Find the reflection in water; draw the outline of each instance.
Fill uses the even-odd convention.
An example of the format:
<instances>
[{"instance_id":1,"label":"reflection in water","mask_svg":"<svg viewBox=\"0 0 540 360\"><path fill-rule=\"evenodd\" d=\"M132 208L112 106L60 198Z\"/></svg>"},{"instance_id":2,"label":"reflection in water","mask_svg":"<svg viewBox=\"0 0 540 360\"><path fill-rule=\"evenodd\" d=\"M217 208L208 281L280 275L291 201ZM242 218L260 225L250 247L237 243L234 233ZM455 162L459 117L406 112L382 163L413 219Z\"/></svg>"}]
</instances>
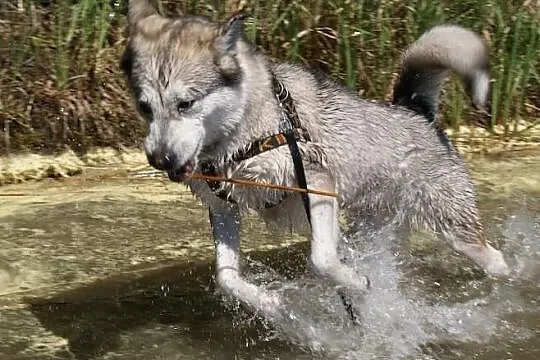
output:
<instances>
[{"instance_id":1,"label":"reflection in water","mask_svg":"<svg viewBox=\"0 0 540 360\"><path fill-rule=\"evenodd\" d=\"M69 340L70 350L79 359L87 359L111 353L121 358L140 359L158 358L175 359L196 358L200 355L220 354L225 358L234 358L234 354L252 355L263 354L271 358L288 354L297 356L306 355L288 343L268 336L268 326L260 319L242 311L239 306L221 301L221 297L213 289L213 265L204 262L197 264L173 265L149 272L135 279L115 277L83 287L61 293L45 300L31 299L31 310L43 326L60 336ZM283 276L290 276L298 272L298 267L291 267L305 252L305 245L301 244L275 251L251 253L250 257L260 264L270 260L274 261ZM281 264L276 260L286 258L294 261Z\"/></svg>"},{"instance_id":2,"label":"reflection in water","mask_svg":"<svg viewBox=\"0 0 540 360\"><path fill-rule=\"evenodd\" d=\"M214 289L212 251L205 211L192 202L142 199L134 196L148 189L148 184L92 185L99 196L76 201L69 199L41 205L30 204L0 218L0 358L13 359L234 359L356 359L360 358L411 359L510 359L530 360L540 358L540 319L538 279L540 275L540 202L537 192L502 194L483 182L481 203L490 239L502 249L515 270L511 279L502 281L487 278L468 261L428 234L416 234L407 242L391 230L362 227L349 234L341 250L343 258L371 278L373 286L369 292L354 299L361 316L361 326L352 326L335 291L311 275L306 268L308 244L303 242L279 249L249 251L244 264L245 272L251 280L281 294L286 306L280 318L268 319L244 311L236 302L222 298ZM264 232L257 221L249 219L243 229L247 250L260 248L261 243L283 241ZM14 289L28 291L24 298L5 295ZM169 189L151 189L152 197L166 195ZM50 291L37 288L57 282L63 283Z\"/></svg>"}]
</instances>

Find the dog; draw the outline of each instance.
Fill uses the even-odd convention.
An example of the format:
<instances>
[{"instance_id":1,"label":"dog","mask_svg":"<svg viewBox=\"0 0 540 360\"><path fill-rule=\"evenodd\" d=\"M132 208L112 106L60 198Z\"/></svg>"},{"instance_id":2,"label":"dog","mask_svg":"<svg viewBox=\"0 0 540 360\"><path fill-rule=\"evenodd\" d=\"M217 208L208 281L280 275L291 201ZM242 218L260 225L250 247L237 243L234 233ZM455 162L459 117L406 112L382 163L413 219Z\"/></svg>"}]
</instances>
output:
<instances>
[{"instance_id":1,"label":"dog","mask_svg":"<svg viewBox=\"0 0 540 360\"><path fill-rule=\"evenodd\" d=\"M326 76L297 65L273 62L243 39L243 17L235 15L227 23L220 24L199 16L163 17L146 0L130 0L128 12L129 39L121 63L139 113L146 121L148 130L143 146L150 165L167 172L171 180L185 183L209 210L216 254L216 277L218 287L253 310L271 313L278 310L281 302L277 295L265 290L242 277L239 266L240 254L239 230L241 215L248 211L257 211L267 222L277 222L281 228L310 229L311 241L309 260L313 271L330 284L349 293L361 293L369 287L369 279L341 261L337 249L341 235L337 218L341 208L351 219L362 218L386 219L390 224L414 229L428 228L492 276L505 276L510 272L501 252L487 244L478 210L476 191L463 160L437 124L436 117L440 87L450 72L458 73L476 106L483 106L489 91L489 64L486 46L478 35L459 26L441 25L426 32L405 51L391 105L363 99ZM294 194L274 189L247 187L225 182L213 182L194 179L192 174L205 171L214 174L294 187L305 181L305 188L337 193L339 198L312 193ZM293 138L262 151L245 155L269 139L276 141L294 133Z\"/></svg>"}]
</instances>

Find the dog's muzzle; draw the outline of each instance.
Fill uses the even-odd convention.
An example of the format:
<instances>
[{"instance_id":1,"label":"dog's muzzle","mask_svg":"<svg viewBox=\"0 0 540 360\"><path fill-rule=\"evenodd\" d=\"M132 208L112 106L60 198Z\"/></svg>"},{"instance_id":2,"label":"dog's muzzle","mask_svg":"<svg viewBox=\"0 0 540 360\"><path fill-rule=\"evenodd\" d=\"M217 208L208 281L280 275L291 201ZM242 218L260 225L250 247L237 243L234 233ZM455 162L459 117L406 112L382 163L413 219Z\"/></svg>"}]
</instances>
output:
<instances>
[{"instance_id":1,"label":"dog's muzzle","mask_svg":"<svg viewBox=\"0 0 540 360\"><path fill-rule=\"evenodd\" d=\"M171 181L179 182L183 181L188 178L193 174L195 167L195 161L191 159L184 163L185 164L180 164L177 156L172 153L166 152L156 152L152 153L146 153L149 164L156 169L166 171Z\"/></svg>"},{"instance_id":2,"label":"dog's muzzle","mask_svg":"<svg viewBox=\"0 0 540 360\"><path fill-rule=\"evenodd\" d=\"M155 168L159 170L168 171L174 169L176 166L177 160L177 156L172 153L164 152L156 152L150 153L146 152L147 158L150 165Z\"/></svg>"},{"instance_id":3,"label":"dog's muzzle","mask_svg":"<svg viewBox=\"0 0 540 360\"><path fill-rule=\"evenodd\" d=\"M168 176L170 180L176 182L180 182L190 178L191 177L193 173L195 168L195 164L193 160L188 160L185 164L178 169L170 170L167 171Z\"/></svg>"}]
</instances>

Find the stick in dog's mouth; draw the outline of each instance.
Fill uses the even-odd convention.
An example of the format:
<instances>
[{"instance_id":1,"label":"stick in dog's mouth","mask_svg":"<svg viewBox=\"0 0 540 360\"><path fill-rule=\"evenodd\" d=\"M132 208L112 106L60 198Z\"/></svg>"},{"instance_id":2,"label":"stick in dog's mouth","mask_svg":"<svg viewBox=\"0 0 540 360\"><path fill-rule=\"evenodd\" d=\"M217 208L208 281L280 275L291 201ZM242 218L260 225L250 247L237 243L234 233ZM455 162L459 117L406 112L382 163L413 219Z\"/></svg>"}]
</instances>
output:
<instances>
[{"instance_id":1,"label":"stick in dog's mouth","mask_svg":"<svg viewBox=\"0 0 540 360\"><path fill-rule=\"evenodd\" d=\"M183 166L178 169L174 170L168 170L167 173L170 180L176 182L181 182L189 179L193 176L195 168L195 162L192 160L188 160Z\"/></svg>"},{"instance_id":2,"label":"stick in dog's mouth","mask_svg":"<svg viewBox=\"0 0 540 360\"><path fill-rule=\"evenodd\" d=\"M171 181L180 182L190 179L209 181L214 181L227 182L239 185L247 186L268 188L290 192L305 193L324 196L334 197L338 197L337 193L313 189L305 189L269 183L265 183L258 181L236 178L230 178L222 176L217 176L205 175L199 172L193 171L187 176L179 172L170 171L166 173ZM153 177L162 175L164 171L156 170L150 170L148 171L138 171L130 174L131 177L136 178Z\"/></svg>"}]
</instances>

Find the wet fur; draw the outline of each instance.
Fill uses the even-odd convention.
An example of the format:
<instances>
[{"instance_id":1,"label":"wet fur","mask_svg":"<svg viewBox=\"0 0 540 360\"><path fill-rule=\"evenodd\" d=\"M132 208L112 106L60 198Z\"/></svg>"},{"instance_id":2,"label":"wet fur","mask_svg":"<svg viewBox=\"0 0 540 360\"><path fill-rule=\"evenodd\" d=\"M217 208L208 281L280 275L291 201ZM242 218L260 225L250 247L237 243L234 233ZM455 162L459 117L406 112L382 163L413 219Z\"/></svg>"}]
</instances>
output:
<instances>
[{"instance_id":1,"label":"wet fur","mask_svg":"<svg viewBox=\"0 0 540 360\"><path fill-rule=\"evenodd\" d=\"M137 103L146 102L152 106L152 114L141 112L148 122L149 131L144 145L150 162L174 155L173 167L178 168L192 158L197 164L208 159L214 163L221 174L290 186L296 186L294 169L288 147L281 147L237 164L227 162L235 152L254 140L278 132L280 110L272 90L271 73L275 75L292 94L301 123L308 131L313 141L300 145L310 187L339 192L339 207L346 211L351 220L376 216L396 225L430 229L493 275L507 274L508 270L500 252L487 245L477 207L477 195L463 160L434 121L441 84L451 69L459 74L473 95L474 102L481 106L487 94L487 58L485 45L474 33L455 26L438 27L425 34L404 53L400 75L394 93L394 105L386 105L363 99L327 77L297 65L273 63L243 40L241 21L232 20L222 26L200 17L188 16L172 19L161 17L144 1L132 0L130 4L130 38L122 63ZM236 206L217 198L204 181L185 180L193 192L210 209L218 262L218 284L229 293L257 309L274 303L261 290L241 279L238 266L239 237L237 226L242 211L256 210L267 220L277 222L281 228L299 229L307 226L300 196L290 195L277 208L265 209L264 204L279 201L284 194L278 191L224 184ZM333 199L311 196L315 224L312 229L312 252L310 259L316 272L340 285L362 290L367 282L339 262L335 248L339 239L336 204ZM196 99L192 109L179 113L177 107L178 101Z\"/></svg>"}]
</instances>

